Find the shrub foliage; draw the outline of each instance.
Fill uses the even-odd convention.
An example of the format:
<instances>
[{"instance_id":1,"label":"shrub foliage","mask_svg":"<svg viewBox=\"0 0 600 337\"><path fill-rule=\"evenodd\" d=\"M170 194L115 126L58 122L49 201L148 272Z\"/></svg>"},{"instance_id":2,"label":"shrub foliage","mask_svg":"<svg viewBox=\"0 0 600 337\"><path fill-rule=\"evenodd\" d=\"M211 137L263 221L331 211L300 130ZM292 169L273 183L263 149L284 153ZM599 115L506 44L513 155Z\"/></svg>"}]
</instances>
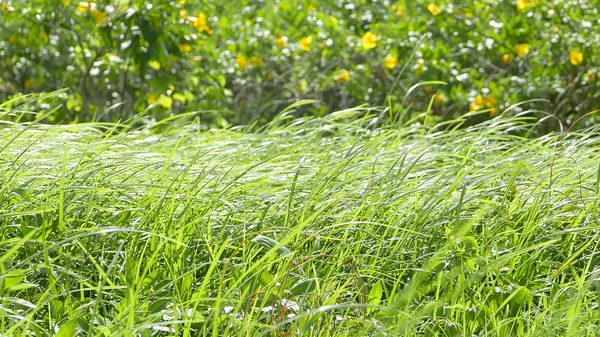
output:
<instances>
[{"instance_id":1,"label":"shrub foliage","mask_svg":"<svg viewBox=\"0 0 600 337\"><path fill-rule=\"evenodd\" d=\"M439 119L447 119L472 111L489 111L490 118L516 103L532 99L545 99L521 107L551 114L567 122L598 107L596 66L600 37L598 9L592 0L559 1L541 0L414 1L284 0L190 1L178 0L76 2L71 0L13 0L3 3L0 12L0 99L5 101L22 95L69 87L70 91L62 95L63 106L54 121L96 120L120 120L143 111L148 116L159 118L184 112L202 111L205 120L246 124L256 120L267 121L285 106L300 99L316 99L322 103L297 110L298 114L319 115L364 103L375 105L402 103L424 112L432 101L432 114ZM445 81L444 86L422 85L405 100L405 94L412 85L434 80Z\"/></svg>"}]
</instances>

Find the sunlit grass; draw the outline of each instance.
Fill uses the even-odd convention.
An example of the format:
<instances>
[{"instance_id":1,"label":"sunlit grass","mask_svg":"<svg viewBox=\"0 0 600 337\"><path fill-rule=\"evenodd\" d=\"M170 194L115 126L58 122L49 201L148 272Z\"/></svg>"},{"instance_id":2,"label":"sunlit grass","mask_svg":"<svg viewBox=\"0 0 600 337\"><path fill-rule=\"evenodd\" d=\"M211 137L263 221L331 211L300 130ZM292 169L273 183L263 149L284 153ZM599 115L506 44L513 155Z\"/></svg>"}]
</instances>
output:
<instances>
[{"instance_id":1,"label":"sunlit grass","mask_svg":"<svg viewBox=\"0 0 600 337\"><path fill-rule=\"evenodd\" d=\"M596 336L600 324L598 248L599 138L595 129L570 135L554 134L532 139L521 137L537 127L524 117L500 117L469 128L442 131L443 126L432 129L412 124L401 127L379 123L358 109L323 117L271 124L253 133L241 130L201 131L194 122L156 133L158 127L126 131L113 125L6 125L0 132L0 252L2 283L0 290L0 331L7 336L35 335L144 336Z\"/></svg>"}]
</instances>

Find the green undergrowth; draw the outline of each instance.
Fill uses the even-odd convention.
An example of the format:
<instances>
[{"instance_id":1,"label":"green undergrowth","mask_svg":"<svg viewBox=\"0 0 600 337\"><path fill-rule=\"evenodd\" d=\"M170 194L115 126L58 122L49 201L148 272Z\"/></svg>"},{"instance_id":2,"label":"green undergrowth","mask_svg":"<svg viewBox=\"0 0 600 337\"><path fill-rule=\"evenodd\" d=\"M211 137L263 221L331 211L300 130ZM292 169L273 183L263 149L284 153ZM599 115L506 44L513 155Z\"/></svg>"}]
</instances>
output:
<instances>
[{"instance_id":1,"label":"green undergrowth","mask_svg":"<svg viewBox=\"0 0 600 337\"><path fill-rule=\"evenodd\" d=\"M62 126L7 124L0 130L0 330L5 336L398 336L597 336L600 322L599 217L598 213L600 138L597 130L525 138L537 126L525 117L499 117L475 126L463 128L383 125L359 111L351 110L326 116L270 125L253 133L241 130L201 130L194 122L155 133L156 127L128 131L124 126L93 124Z\"/></svg>"}]
</instances>

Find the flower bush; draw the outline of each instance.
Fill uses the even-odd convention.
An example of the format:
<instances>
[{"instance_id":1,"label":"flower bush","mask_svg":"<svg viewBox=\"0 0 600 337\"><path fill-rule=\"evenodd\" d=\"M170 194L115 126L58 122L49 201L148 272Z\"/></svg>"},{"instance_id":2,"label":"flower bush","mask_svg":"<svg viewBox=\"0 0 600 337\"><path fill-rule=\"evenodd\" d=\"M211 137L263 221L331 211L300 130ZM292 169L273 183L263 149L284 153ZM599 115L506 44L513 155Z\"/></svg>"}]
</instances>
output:
<instances>
[{"instance_id":1,"label":"flower bush","mask_svg":"<svg viewBox=\"0 0 600 337\"><path fill-rule=\"evenodd\" d=\"M598 7L590 0L559 1L541 0L492 1L416 1L282 0L272 1L242 0L225 4L220 1L121 1L75 2L68 0L13 0L2 4L0 15L0 99L4 101L29 93L46 92L65 87L71 88L57 98L64 105L52 117L55 122L90 120L122 120L141 113L149 118L161 118L179 113L197 111L205 122L245 124L268 121L284 107L300 99L317 99L320 103L296 109L297 114L322 114L365 103L375 106L392 104L395 109L411 107L411 111L425 111L433 98L432 120L442 120L472 111L481 112L479 118L490 118L499 113L518 113L526 109L541 117L550 114L567 124L582 114L599 108L596 76L600 38ZM409 87L428 81L445 81L446 85L422 85L404 100ZM537 99L504 112L516 103Z\"/></svg>"}]
</instances>

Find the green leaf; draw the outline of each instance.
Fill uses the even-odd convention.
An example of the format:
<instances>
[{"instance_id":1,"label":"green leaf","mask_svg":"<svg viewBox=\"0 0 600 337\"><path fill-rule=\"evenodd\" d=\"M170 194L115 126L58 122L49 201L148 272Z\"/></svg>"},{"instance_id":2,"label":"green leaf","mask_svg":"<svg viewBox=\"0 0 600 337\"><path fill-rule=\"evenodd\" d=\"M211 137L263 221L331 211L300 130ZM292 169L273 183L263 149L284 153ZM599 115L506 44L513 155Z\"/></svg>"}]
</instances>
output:
<instances>
[{"instance_id":1,"label":"green leaf","mask_svg":"<svg viewBox=\"0 0 600 337\"><path fill-rule=\"evenodd\" d=\"M77 324L76 320L71 320L67 322L63 324L62 324L55 337L74 337L76 333L77 325Z\"/></svg>"},{"instance_id":2,"label":"green leaf","mask_svg":"<svg viewBox=\"0 0 600 337\"><path fill-rule=\"evenodd\" d=\"M379 305L382 297L382 288L381 281L378 281L372 288L369 293L368 300L367 304L375 306Z\"/></svg>"},{"instance_id":3,"label":"green leaf","mask_svg":"<svg viewBox=\"0 0 600 337\"><path fill-rule=\"evenodd\" d=\"M307 279L303 280L295 285L290 290L291 293L295 296L301 295L305 295L311 292L315 289L316 289L317 284L317 280L313 278L309 278L311 279Z\"/></svg>"},{"instance_id":4,"label":"green leaf","mask_svg":"<svg viewBox=\"0 0 600 337\"><path fill-rule=\"evenodd\" d=\"M13 287L17 285L23 280L24 276L24 271L19 269L18 270L14 270L10 271L4 275L2 276L3 284L3 288L9 290Z\"/></svg>"},{"instance_id":5,"label":"green leaf","mask_svg":"<svg viewBox=\"0 0 600 337\"><path fill-rule=\"evenodd\" d=\"M170 301L167 299L159 299L155 301L149 306L148 312L152 314L156 314L160 312L162 310L166 308Z\"/></svg>"},{"instance_id":6,"label":"green leaf","mask_svg":"<svg viewBox=\"0 0 600 337\"><path fill-rule=\"evenodd\" d=\"M264 271L260 274L259 281L263 286L268 288L269 287L274 285L273 278L267 271Z\"/></svg>"},{"instance_id":7,"label":"green leaf","mask_svg":"<svg viewBox=\"0 0 600 337\"><path fill-rule=\"evenodd\" d=\"M260 245L269 249L270 249L278 245L279 243L273 239L268 237L259 235L253 239L251 241ZM282 247L277 248L276 252L282 255L287 256L292 254L292 253L289 249L284 246L280 246Z\"/></svg>"}]
</instances>

